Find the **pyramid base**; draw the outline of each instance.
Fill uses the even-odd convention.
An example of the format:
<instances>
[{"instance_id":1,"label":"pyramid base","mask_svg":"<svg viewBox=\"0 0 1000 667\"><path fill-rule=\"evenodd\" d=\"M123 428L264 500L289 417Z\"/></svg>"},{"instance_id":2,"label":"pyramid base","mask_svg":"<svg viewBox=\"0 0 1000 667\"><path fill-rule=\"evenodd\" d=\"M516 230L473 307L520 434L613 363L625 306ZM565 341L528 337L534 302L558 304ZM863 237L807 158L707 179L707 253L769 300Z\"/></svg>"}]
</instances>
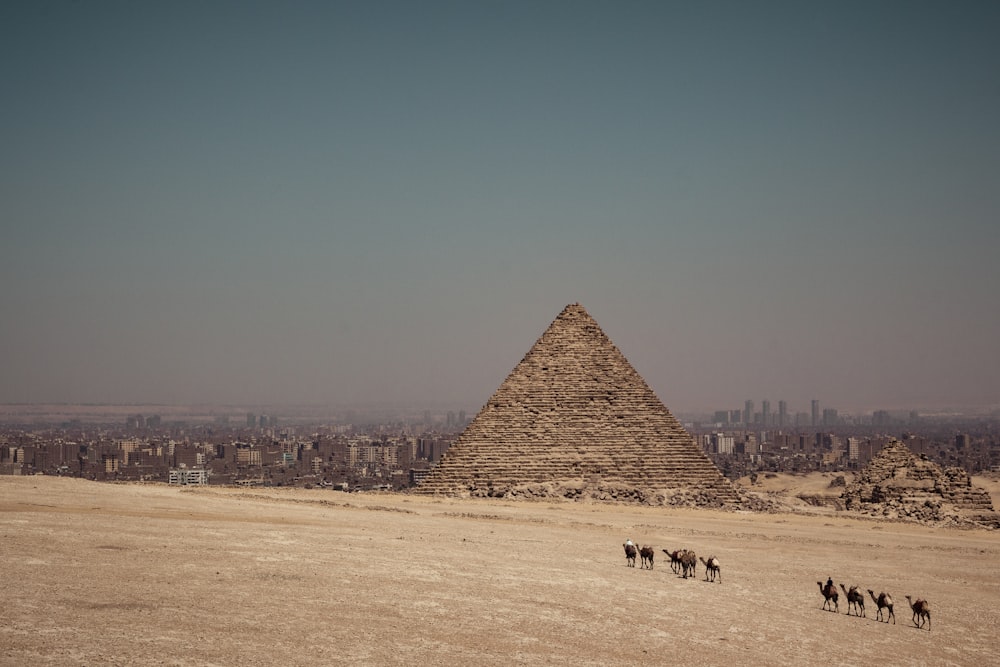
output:
<instances>
[{"instance_id":1,"label":"pyramid base","mask_svg":"<svg viewBox=\"0 0 1000 667\"><path fill-rule=\"evenodd\" d=\"M486 498L585 501L637 504L652 506L692 507L726 509L744 509L746 498L733 487L723 489L709 488L702 489L692 488L666 489L647 488L603 482L597 484L581 481L551 481L547 482L520 484L491 484L487 486L471 486L438 493L442 495L477 498ZM426 490L415 490L419 493Z\"/></svg>"}]
</instances>

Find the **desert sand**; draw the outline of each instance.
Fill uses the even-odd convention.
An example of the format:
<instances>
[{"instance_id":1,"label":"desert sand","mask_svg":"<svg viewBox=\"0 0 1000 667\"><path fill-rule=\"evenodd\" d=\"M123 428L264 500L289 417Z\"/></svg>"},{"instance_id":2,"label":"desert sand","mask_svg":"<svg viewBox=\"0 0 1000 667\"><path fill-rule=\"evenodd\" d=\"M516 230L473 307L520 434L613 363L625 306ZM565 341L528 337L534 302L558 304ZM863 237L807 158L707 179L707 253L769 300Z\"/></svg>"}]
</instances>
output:
<instances>
[{"instance_id":1,"label":"desert sand","mask_svg":"<svg viewBox=\"0 0 1000 667\"><path fill-rule=\"evenodd\" d=\"M996 665L1000 641L1000 531L943 528L857 518L824 508L772 515L575 502L538 502L436 498L399 494L350 494L327 490L196 488L104 483L36 476L0 478L1 554L0 665L330 665L334 664L549 665ZM839 613L825 611L817 582L827 579L890 593L895 601L895 625L875 621L876 607L866 593L866 618L850 617L842 594ZM706 582L701 564L694 580L676 577L661 549L688 548L721 561L721 583ZM656 547L654 569L627 568L621 544L628 538ZM829 480L769 478L772 493L824 490ZM905 594L931 601L931 630L914 628Z\"/></svg>"}]
</instances>

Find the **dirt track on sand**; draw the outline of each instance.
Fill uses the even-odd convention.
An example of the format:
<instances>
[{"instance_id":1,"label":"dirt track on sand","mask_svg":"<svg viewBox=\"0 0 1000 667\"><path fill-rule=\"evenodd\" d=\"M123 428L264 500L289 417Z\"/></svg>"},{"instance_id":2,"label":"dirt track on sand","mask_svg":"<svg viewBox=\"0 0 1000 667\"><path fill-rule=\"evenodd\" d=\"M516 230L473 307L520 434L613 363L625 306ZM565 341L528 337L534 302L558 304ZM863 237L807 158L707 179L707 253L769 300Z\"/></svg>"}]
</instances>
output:
<instances>
[{"instance_id":1,"label":"dirt track on sand","mask_svg":"<svg viewBox=\"0 0 1000 667\"><path fill-rule=\"evenodd\" d=\"M115 485L38 476L0 478L0 529L3 570L0 581L0 665L109 665L545 664L554 665L668 664L673 665L975 665L996 664L1000 640L1000 531L947 529L861 520L834 513L761 515L596 504L488 501L342 493L325 490L180 489L159 485ZM824 611L817 582L827 578L893 594L897 624L876 623L874 602L867 600L867 618L850 617L842 594L839 614ZM705 582L700 564L696 580L684 580L672 574L662 549L689 548L722 561L722 584ZM627 569L621 545L626 537L657 548L654 570ZM932 631L914 628L904 594L928 598L932 606Z\"/></svg>"}]
</instances>

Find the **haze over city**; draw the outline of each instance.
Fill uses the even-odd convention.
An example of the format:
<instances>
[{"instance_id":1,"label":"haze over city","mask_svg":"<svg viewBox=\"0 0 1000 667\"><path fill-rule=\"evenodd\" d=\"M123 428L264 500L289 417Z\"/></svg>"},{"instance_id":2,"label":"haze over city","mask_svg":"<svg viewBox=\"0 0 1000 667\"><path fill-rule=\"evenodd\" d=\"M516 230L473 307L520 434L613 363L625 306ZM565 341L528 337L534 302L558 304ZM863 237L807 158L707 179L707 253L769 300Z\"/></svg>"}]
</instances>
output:
<instances>
[{"instance_id":1,"label":"haze over city","mask_svg":"<svg viewBox=\"0 0 1000 667\"><path fill-rule=\"evenodd\" d=\"M668 407L675 411L741 408L745 399L787 400L792 411L807 411L811 398L844 410L1000 408L1000 262L1000 82L1000 5L988 2L650 3L132 3L10 2L0 7L0 75L5 84L0 126L0 345L5 350L0 403L329 404L482 405L566 303L581 302Z\"/></svg>"}]
</instances>

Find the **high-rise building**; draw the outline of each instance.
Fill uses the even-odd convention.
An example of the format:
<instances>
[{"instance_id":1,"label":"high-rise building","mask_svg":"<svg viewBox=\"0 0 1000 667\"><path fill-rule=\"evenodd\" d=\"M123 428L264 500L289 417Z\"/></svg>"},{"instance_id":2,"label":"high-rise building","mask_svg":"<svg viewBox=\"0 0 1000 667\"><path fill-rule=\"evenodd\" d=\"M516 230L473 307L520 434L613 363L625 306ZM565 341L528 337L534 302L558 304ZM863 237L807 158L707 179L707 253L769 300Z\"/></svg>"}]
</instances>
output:
<instances>
[{"instance_id":1,"label":"high-rise building","mask_svg":"<svg viewBox=\"0 0 1000 667\"><path fill-rule=\"evenodd\" d=\"M778 424L779 428L785 428L788 424L787 402L784 400L779 400Z\"/></svg>"},{"instance_id":2,"label":"high-rise building","mask_svg":"<svg viewBox=\"0 0 1000 667\"><path fill-rule=\"evenodd\" d=\"M765 398L762 402L761 421L762 425L766 427L770 425L770 401Z\"/></svg>"},{"instance_id":3,"label":"high-rise building","mask_svg":"<svg viewBox=\"0 0 1000 667\"><path fill-rule=\"evenodd\" d=\"M847 449L849 461L858 461L860 456L860 440L855 437L849 437L847 440Z\"/></svg>"},{"instance_id":4,"label":"high-rise building","mask_svg":"<svg viewBox=\"0 0 1000 667\"><path fill-rule=\"evenodd\" d=\"M711 436L711 444L714 451L720 454L732 454L734 451L734 437L725 435L724 433L716 433Z\"/></svg>"},{"instance_id":5,"label":"high-rise building","mask_svg":"<svg viewBox=\"0 0 1000 667\"><path fill-rule=\"evenodd\" d=\"M753 423L754 415L754 404L752 400L745 400L744 416L744 420L745 424L749 425Z\"/></svg>"},{"instance_id":6,"label":"high-rise building","mask_svg":"<svg viewBox=\"0 0 1000 667\"><path fill-rule=\"evenodd\" d=\"M811 424L814 428L820 425L820 408L819 401L814 398L811 402Z\"/></svg>"}]
</instances>

